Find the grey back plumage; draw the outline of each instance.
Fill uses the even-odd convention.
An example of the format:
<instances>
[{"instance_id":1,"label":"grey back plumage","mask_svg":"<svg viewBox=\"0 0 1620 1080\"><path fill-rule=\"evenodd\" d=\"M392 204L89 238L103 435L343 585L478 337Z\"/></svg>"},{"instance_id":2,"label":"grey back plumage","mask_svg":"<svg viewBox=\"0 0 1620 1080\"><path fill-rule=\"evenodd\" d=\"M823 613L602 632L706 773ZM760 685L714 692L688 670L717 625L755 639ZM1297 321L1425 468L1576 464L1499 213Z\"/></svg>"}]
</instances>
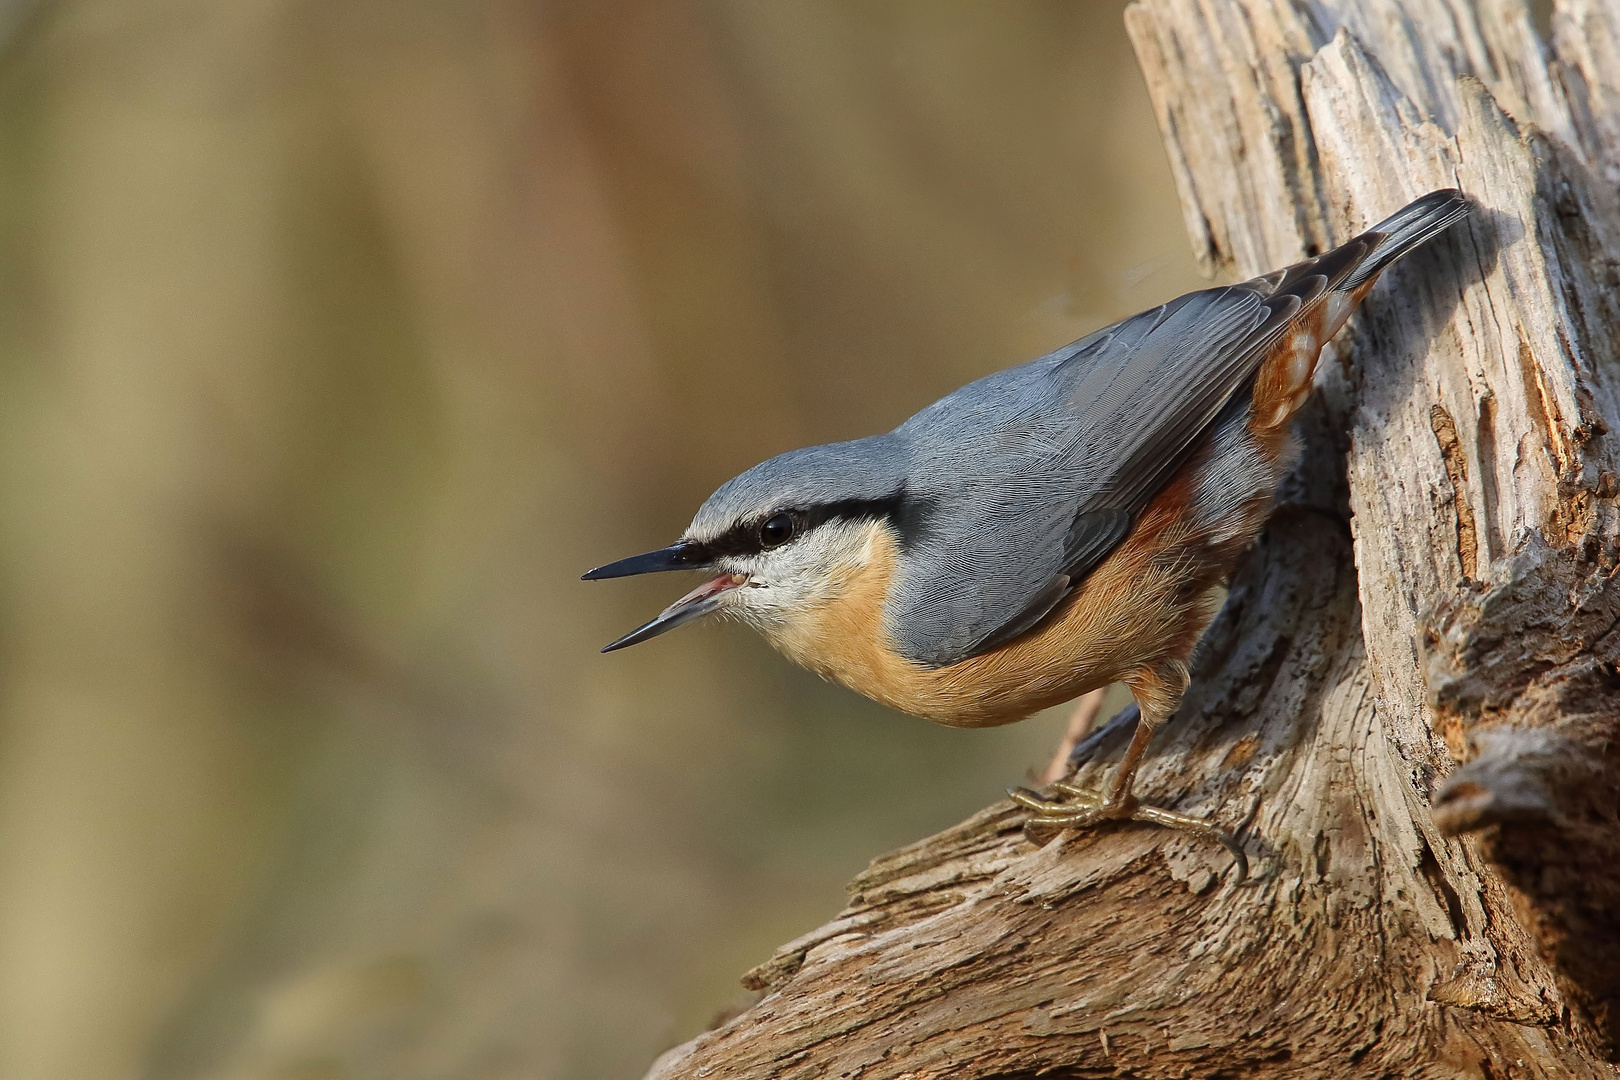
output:
<instances>
[{"instance_id":1,"label":"grey back plumage","mask_svg":"<svg viewBox=\"0 0 1620 1080\"><path fill-rule=\"evenodd\" d=\"M837 503L889 503L906 554L885 606L885 623L900 654L935 668L988 651L1036 624L1114 549L1231 398L1252 379L1268 350L1299 310L1328 291L1356 284L1468 212L1460 192L1435 192L1404 208L1378 228L1310 261L1246 283L1192 293L1087 336L1038 360L982 378L922 410L887 435L795 451L758 465L720 488L694 519L693 535L718 535L738 522L758 520L777 510Z\"/></svg>"},{"instance_id":2,"label":"grey back plumage","mask_svg":"<svg viewBox=\"0 0 1620 1080\"><path fill-rule=\"evenodd\" d=\"M1251 343L1287 321L1299 305L1298 297L1271 298L1250 284L1193 293L1112 326L1038 360L982 379L927 408L897 429L911 456L907 496L928 508L916 516L901 577L891 591L886 617L901 654L931 666L944 666L991 648L1035 624L1111 551L1232 394L1252 376L1259 359Z\"/></svg>"}]
</instances>

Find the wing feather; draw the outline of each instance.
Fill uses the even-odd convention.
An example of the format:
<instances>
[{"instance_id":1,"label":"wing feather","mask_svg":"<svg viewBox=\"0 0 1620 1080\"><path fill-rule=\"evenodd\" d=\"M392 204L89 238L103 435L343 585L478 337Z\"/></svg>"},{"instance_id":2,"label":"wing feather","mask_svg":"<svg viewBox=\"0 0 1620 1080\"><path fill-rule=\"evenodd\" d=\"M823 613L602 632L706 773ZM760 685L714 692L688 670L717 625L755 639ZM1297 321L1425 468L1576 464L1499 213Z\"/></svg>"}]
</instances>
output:
<instances>
[{"instance_id":1,"label":"wing feather","mask_svg":"<svg viewBox=\"0 0 1620 1080\"><path fill-rule=\"evenodd\" d=\"M1230 400L1252 378L1272 345L1299 315L1330 292L1357 288L1393 261L1470 213L1463 193L1448 190L1426 194L1365 233L1316 258L1241 284L1193 293L1108 327L1040 359L978 381L923 410L896 430L908 456L906 497L917 508L902 528L908 558L886 604L886 622L902 655L934 667L950 665L997 646L1035 626L1115 548Z\"/></svg>"},{"instance_id":2,"label":"wing feather","mask_svg":"<svg viewBox=\"0 0 1620 1080\"><path fill-rule=\"evenodd\" d=\"M912 523L906 571L890 596L889 621L903 655L931 666L945 666L1000 645L1035 625L1126 536L1138 515L1236 390L1254 374L1270 340L1300 308L1300 296L1266 296L1270 283L1256 282L1193 293L1105 329L1049 356L979 381L924 410L897 430L912 450L911 496L936 509Z\"/></svg>"}]
</instances>

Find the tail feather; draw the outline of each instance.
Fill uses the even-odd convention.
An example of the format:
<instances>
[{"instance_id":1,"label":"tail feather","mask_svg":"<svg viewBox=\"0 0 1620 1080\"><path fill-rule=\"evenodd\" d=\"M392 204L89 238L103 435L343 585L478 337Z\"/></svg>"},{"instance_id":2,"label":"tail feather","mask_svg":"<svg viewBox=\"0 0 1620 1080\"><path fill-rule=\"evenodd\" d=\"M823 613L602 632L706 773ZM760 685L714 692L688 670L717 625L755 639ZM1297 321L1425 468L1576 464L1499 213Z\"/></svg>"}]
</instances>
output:
<instances>
[{"instance_id":1,"label":"tail feather","mask_svg":"<svg viewBox=\"0 0 1620 1080\"><path fill-rule=\"evenodd\" d=\"M1256 346L1267 354L1258 371L1252 396L1256 432L1280 432L1309 395L1322 346L1341 328L1379 271L1470 213L1471 206L1462 192L1450 189L1431 192L1406 206L1370 230L1317 257L1257 281L1274 288L1268 300L1281 315L1285 310L1288 332L1274 331L1274 340ZM1282 301L1293 303L1285 309Z\"/></svg>"},{"instance_id":2,"label":"tail feather","mask_svg":"<svg viewBox=\"0 0 1620 1080\"><path fill-rule=\"evenodd\" d=\"M1407 205L1355 239L1373 243L1372 250L1337 288L1348 290L1367 282L1394 261L1470 214L1472 207L1464 193L1456 189L1442 189L1427 194Z\"/></svg>"}]
</instances>

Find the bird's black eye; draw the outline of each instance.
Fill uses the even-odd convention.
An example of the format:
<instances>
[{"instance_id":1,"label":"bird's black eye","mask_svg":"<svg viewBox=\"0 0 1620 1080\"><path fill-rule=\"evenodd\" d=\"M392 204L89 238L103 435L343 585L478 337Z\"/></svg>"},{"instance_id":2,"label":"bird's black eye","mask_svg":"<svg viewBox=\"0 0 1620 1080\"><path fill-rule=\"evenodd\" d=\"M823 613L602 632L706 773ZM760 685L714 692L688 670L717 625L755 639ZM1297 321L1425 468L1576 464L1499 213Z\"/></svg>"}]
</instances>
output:
<instances>
[{"instance_id":1,"label":"bird's black eye","mask_svg":"<svg viewBox=\"0 0 1620 1080\"><path fill-rule=\"evenodd\" d=\"M778 513L765 521L759 528L759 540L762 547L766 549L776 548L792 539L795 531L793 518L788 513Z\"/></svg>"}]
</instances>

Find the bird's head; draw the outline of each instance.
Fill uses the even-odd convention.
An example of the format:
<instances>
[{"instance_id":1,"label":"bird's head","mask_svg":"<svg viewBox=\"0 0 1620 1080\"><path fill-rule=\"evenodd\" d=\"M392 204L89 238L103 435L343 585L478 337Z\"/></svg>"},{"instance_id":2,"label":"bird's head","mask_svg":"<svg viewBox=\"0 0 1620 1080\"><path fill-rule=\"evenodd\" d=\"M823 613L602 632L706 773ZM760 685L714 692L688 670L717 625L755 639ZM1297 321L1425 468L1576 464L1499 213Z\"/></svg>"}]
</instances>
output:
<instances>
[{"instance_id":1,"label":"bird's head","mask_svg":"<svg viewBox=\"0 0 1620 1080\"><path fill-rule=\"evenodd\" d=\"M904 493L903 451L892 435L797 450L766 461L722 485L701 507L683 536L670 546L590 570L585 581L674 570L697 570L709 574L708 580L669 606L655 618L604 648L606 652L636 644L711 613L729 614L774 638L806 613L840 596L852 578L871 562L879 540L890 533Z\"/></svg>"}]
</instances>

